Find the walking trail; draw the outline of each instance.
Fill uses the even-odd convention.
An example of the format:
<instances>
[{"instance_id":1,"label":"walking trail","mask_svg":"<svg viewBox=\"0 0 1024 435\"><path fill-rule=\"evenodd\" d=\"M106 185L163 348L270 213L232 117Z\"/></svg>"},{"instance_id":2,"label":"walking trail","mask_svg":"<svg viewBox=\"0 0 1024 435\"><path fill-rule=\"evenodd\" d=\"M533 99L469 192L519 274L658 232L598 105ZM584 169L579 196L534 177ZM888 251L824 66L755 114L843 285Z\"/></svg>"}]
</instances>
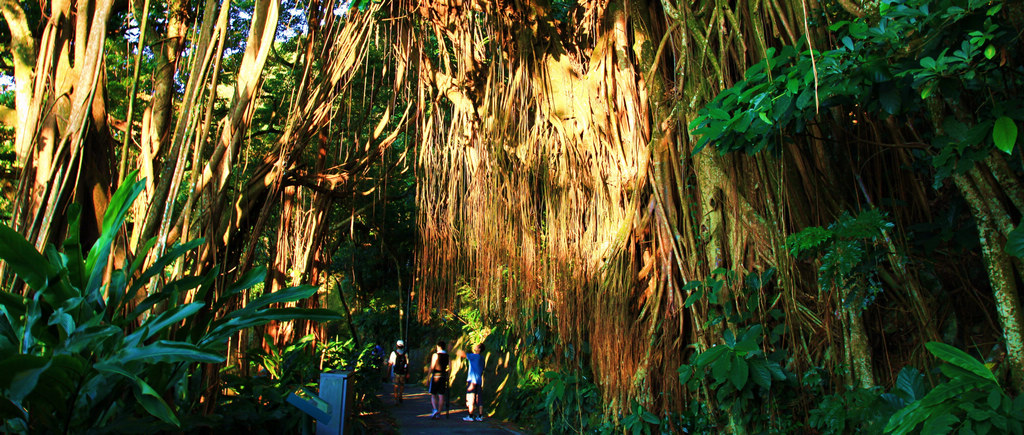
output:
<instances>
[{"instance_id":1,"label":"walking trail","mask_svg":"<svg viewBox=\"0 0 1024 435\"><path fill-rule=\"evenodd\" d=\"M467 409L463 401L450 403L450 412L447 418L443 412L440 419L435 420L430 418L432 410L430 403L430 396L422 385L417 383L407 384L405 390L403 403L396 405L392 394L393 388L391 383L382 383L377 395L384 404L390 408L390 413L397 423L396 433L413 435L424 434L466 434L483 435L500 434L507 435L511 434L520 435L525 433L511 424L498 420L485 418L483 422L468 422L461 420L467 415Z\"/></svg>"}]
</instances>

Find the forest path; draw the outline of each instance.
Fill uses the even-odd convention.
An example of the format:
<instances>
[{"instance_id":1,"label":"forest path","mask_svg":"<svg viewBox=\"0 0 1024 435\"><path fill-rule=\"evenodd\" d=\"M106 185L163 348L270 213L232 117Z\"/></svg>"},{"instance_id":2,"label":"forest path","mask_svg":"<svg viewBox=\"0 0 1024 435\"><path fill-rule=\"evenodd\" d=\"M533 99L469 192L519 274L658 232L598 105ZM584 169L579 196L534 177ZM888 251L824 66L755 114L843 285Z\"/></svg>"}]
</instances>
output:
<instances>
[{"instance_id":1,"label":"forest path","mask_svg":"<svg viewBox=\"0 0 1024 435\"><path fill-rule=\"evenodd\" d=\"M423 434L472 434L479 435L504 434L524 434L512 425L499 420L492 420L485 417L484 422L468 422L461 420L468 415L465 403L450 403L450 415L446 418L443 412L440 419L435 420L430 418L432 410L430 402L430 396L427 392L425 387L417 383L407 384L403 397L403 403L397 405L393 396L393 387L391 383L382 383L377 396L389 409L391 415L397 423L397 433L414 435Z\"/></svg>"}]
</instances>

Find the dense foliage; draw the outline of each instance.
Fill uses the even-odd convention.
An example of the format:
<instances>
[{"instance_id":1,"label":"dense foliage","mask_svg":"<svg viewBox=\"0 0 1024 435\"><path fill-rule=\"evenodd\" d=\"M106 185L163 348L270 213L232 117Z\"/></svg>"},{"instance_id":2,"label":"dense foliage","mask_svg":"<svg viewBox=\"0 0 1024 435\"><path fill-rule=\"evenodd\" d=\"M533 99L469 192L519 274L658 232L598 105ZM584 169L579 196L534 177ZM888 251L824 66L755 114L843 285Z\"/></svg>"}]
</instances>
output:
<instances>
[{"instance_id":1,"label":"dense foliage","mask_svg":"<svg viewBox=\"0 0 1024 435\"><path fill-rule=\"evenodd\" d=\"M284 400L297 387L314 388L317 373L334 368L352 371L360 415L378 411L379 363L370 350L405 338L420 360L439 337L460 348L483 341L490 350L487 410L544 432L837 433L1021 433L1024 413L1024 147L1017 146L1024 109L1024 8L1017 0L760 1L492 1L466 0L312 1L6 2L0 3L0 71L13 86L0 94L0 367L2 430L13 432L232 431L295 432L301 415Z\"/></svg>"}]
</instances>

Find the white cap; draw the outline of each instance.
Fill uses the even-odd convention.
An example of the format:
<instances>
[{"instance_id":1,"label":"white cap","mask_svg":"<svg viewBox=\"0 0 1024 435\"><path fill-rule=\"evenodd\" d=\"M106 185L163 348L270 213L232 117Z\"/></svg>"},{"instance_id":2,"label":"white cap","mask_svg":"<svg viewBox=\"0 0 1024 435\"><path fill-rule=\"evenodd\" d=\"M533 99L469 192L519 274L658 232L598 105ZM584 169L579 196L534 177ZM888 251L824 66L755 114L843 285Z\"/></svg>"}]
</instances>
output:
<instances>
[{"instance_id":1,"label":"white cap","mask_svg":"<svg viewBox=\"0 0 1024 435\"><path fill-rule=\"evenodd\" d=\"M397 340L397 341L396 345L400 347L404 347L405 344L403 340Z\"/></svg>"}]
</instances>

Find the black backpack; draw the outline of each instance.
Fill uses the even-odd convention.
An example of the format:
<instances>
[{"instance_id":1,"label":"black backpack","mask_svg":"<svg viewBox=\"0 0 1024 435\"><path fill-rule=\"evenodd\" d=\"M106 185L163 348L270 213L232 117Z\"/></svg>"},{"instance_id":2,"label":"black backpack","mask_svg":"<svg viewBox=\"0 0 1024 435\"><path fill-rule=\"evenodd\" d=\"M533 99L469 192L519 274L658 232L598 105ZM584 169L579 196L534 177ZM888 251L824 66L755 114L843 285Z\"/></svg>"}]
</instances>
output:
<instances>
[{"instance_id":1,"label":"black backpack","mask_svg":"<svg viewBox=\"0 0 1024 435\"><path fill-rule=\"evenodd\" d=\"M396 352L396 357L394 367L393 365L393 370L395 374L407 374L407 368L408 364L407 359L407 355L403 354L397 354Z\"/></svg>"}]
</instances>

